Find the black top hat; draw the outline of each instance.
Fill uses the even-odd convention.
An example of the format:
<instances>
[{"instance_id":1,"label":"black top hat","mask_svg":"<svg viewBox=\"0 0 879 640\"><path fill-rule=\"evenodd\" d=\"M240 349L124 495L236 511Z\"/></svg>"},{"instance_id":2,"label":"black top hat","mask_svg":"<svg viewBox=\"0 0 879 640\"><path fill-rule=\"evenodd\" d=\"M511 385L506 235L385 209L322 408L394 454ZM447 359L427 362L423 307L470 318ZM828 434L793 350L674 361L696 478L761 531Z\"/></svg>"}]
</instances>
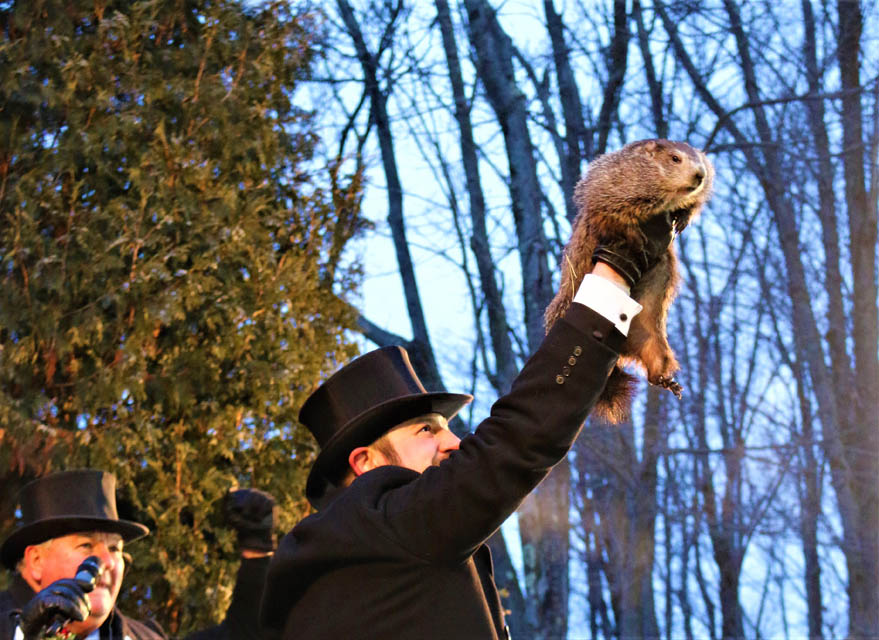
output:
<instances>
[{"instance_id":1,"label":"black top hat","mask_svg":"<svg viewBox=\"0 0 879 640\"><path fill-rule=\"evenodd\" d=\"M390 429L403 422L430 413L437 413L449 419L473 399L471 395L426 391L412 368L407 351L401 347L391 346L370 352L352 361L327 379L305 402L299 414L299 420L311 431L321 448L307 479L306 496L316 508L336 476L346 467L349 453L357 447L369 445Z\"/></svg>"},{"instance_id":2,"label":"black top hat","mask_svg":"<svg viewBox=\"0 0 879 640\"><path fill-rule=\"evenodd\" d=\"M0 548L0 559L6 567L13 569L27 546L40 543L53 538L84 531L102 531L119 534L126 543L149 534L149 529L142 524L118 519L115 495L116 478L112 474L102 471L83 469L53 473L24 485L19 495L19 502L22 516L19 527L5 540Z\"/></svg>"}]
</instances>

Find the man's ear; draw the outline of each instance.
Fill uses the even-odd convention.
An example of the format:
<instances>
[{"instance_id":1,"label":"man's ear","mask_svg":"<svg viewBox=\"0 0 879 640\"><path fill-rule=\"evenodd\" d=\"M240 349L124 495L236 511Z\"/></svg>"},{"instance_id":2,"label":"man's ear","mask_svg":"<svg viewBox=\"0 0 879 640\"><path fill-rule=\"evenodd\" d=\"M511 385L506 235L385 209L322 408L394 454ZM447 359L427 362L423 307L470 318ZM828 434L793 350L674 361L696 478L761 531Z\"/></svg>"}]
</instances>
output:
<instances>
[{"instance_id":1,"label":"man's ear","mask_svg":"<svg viewBox=\"0 0 879 640\"><path fill-rule=\"evenodd\" d=\"M26 547L23 554L22 575L29 584L41 584L43 564L44 564L44 548L38 545L31 545Z\"/></svg>"},{"instance_id":2,"label":"man's ear","mask_svg":"<svg viewBox=\"0 0 879 640\"><path fill-rule=\"evenodd\" d=\"M351 451L348 458L349 466L353 471L355 476L359 476L368 471L386 463L379 452L369 447L361 446Z\"/></svg>"}]
</instances>

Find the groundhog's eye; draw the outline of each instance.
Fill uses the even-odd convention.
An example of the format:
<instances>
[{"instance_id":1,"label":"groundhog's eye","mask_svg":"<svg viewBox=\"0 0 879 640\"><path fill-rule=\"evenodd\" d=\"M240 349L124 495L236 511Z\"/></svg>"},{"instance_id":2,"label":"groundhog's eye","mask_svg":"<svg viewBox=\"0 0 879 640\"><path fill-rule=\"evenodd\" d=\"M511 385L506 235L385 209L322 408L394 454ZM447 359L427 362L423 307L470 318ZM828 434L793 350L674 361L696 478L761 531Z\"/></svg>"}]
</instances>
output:
<instances>
[{"instance_id":1,"label":"groundhog's eye","mask_svg":"<svg viewBox=\"0 0 879 640\"><path fill-rule=\"evenodd\" d=\"M680 163L682 160L680 156L676 154L673 154L672 157L672 161L675 163Z\"/></svg>"}]
</instances>

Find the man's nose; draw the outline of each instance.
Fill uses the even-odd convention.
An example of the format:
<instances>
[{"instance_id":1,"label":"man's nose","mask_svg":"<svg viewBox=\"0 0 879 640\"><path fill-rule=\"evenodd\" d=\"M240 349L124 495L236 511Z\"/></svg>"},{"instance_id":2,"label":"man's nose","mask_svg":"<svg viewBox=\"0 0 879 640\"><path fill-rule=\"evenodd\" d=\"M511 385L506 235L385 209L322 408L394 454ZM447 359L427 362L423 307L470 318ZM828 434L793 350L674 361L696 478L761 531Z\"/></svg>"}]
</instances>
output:
<instances>
[{"instance_id":1,"label":"man's nose","mask_svg":"<svg viewBox=\"0 0 879 640\"><path fill-rule=\"evenodd\" d=\"M102 570L112 571L115 567L115 564L121 560L115 553L113 553L105 543L100 543L93 548L93 553L97 556L100 561Z\"/></svg>"},{"instance_id":2,"label":"man's nose","mask_svg":"<svg viewBox=\"0 0 879 640\"><path fill-rule=\"evenodd\" d=\"M460 440L454 433L447 429L442 429L442 435L441 446L443 451L450 451L459 449Z\"/></svg>"}]
</instances>

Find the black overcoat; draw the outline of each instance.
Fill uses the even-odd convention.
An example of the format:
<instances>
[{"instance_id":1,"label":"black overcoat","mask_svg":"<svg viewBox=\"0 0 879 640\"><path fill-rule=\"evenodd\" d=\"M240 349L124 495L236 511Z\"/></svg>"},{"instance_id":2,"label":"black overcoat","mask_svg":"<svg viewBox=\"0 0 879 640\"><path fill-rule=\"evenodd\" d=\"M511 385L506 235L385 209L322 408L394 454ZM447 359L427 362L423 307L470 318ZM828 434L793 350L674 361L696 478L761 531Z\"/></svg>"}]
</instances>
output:
<instances>
[{"instance_id":1,"label":"black overcoat","mask_svg":"<svg viewBox=\"0 0 879 640\"><path fill-rule=\"evenodd\" d=\"M505 638L505 625L485 542L568 451L615 364L623 337L609 321L582 305L572 304L564 319L557 322L516 379L510 392L494 403L490 415L444 462L421 473L389 465L364 473L315 514L306 518L283 538L270 564L262 607L263 625L289 639L469 640Z\"/></svg>"},{"instance_id":2,"label":"black overcoat","mask_svg":"<svg viewBox=\"0 0 879 640\"><path fill-rule=\"evenodd\" d=\"M260 557L241 560L231 601L221 624L189 634L185 640L262 640L265 636L261 631L259 620L259 607L265 582L265 577L270 557Z\"/></svg>"},{"instance_id":3,"label":"black overcoat","mask_svg":"<svg viewBox=\"0 0 879 640\"><path fill-rule=\"evenodd\" d=\"M34 592L22 577L16 572L9 590L0 592L0 640L13 640L17 626L17 616L21 609L33 596ZM166 636L159 625L154 622L142 623L129 618L114 608L110 615L101 627L102 632L101 637L108 637L112 640L165 640Z\"/></svg>"}]
</instances>

